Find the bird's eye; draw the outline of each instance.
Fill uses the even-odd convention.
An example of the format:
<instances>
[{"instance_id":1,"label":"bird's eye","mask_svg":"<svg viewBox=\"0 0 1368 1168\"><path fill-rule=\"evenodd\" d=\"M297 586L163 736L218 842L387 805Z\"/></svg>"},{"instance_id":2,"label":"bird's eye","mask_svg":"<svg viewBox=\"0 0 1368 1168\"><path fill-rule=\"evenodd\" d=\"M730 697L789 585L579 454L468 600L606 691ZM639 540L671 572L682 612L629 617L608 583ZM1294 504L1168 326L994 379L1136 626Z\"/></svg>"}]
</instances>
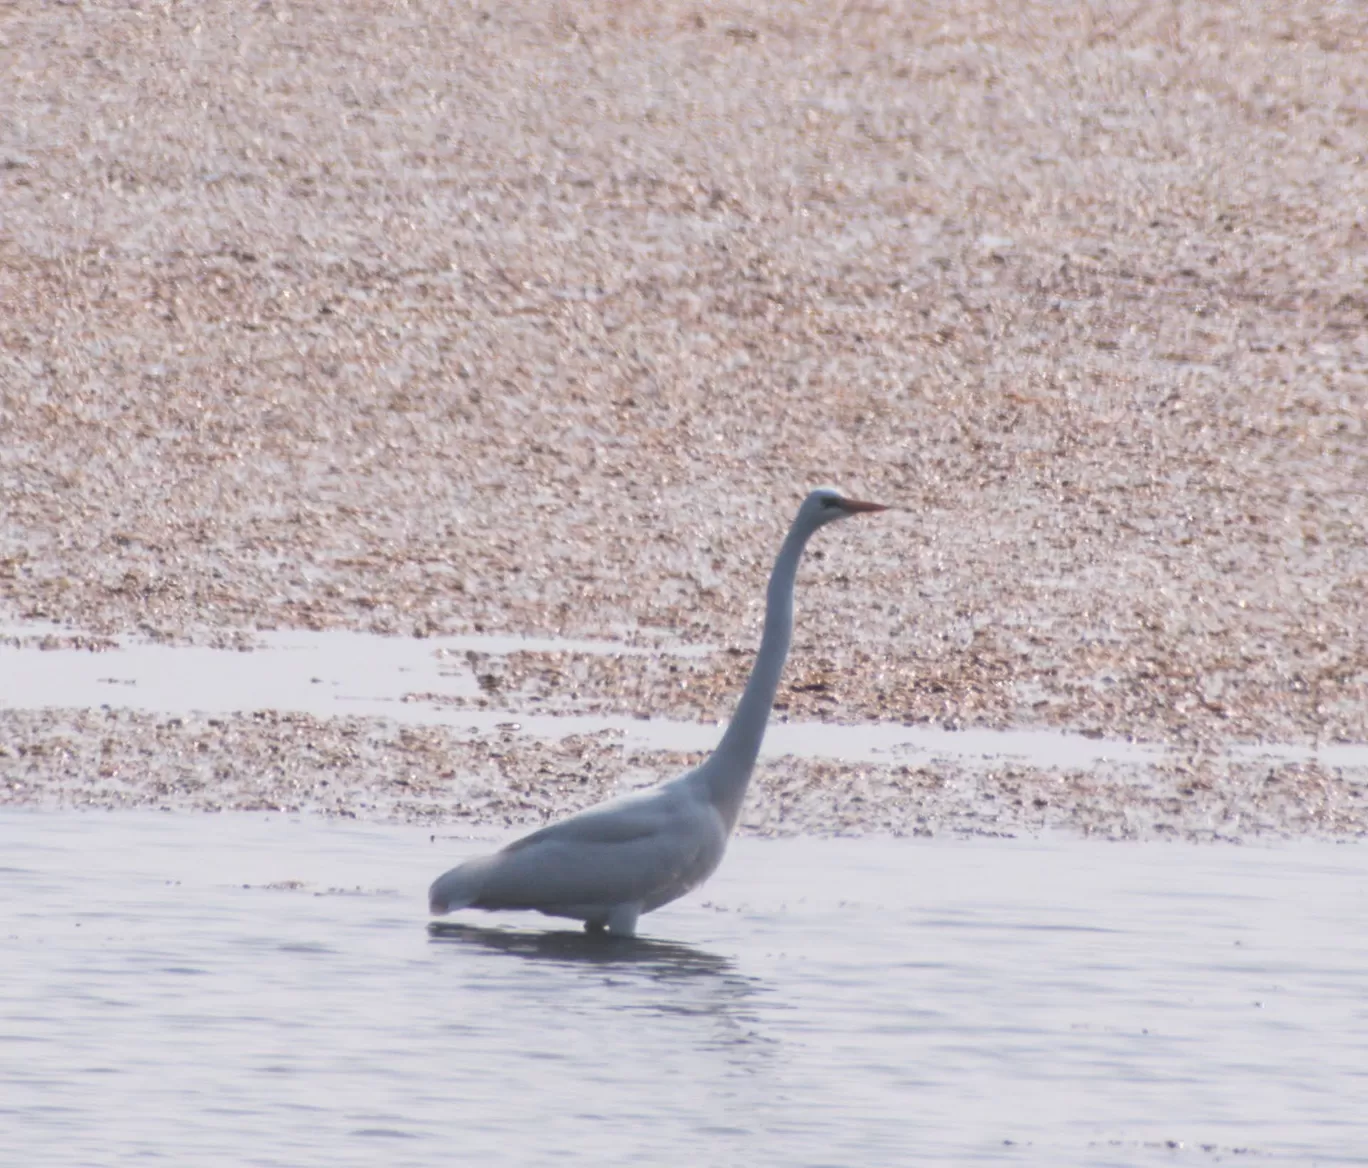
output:
<instances>
[{"instance_id":1,"label":"bird's eye","mask_svg":"<svg viewBox=\"0 0 1368 1168\"><path fill-rule=\"evenodd\" d=\"M828 509L839 506L840 501L838 498L829 496L823 498L822 503L823 507Z\"/></svg>"}]
</instances>

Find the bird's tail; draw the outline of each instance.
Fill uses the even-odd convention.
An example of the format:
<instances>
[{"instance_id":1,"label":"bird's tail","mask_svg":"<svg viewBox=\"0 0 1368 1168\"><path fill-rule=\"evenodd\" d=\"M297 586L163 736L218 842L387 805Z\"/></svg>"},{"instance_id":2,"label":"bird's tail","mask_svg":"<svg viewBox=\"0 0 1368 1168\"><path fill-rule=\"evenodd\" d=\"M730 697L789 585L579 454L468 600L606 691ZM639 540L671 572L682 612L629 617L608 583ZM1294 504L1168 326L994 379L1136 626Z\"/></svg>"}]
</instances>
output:
<instances>
[{"instance_id":1,"label":"bird's tail","mask_svg":"<svg viewBox=\"0 0 1368 1168\"><path fill-rule=\"evenodd\" d=\"M481 857L466 862L440 876L431 886L429 893L430 910L435 916L475 904L478 900L493 857Z\"/></svg>"}]
</instances>

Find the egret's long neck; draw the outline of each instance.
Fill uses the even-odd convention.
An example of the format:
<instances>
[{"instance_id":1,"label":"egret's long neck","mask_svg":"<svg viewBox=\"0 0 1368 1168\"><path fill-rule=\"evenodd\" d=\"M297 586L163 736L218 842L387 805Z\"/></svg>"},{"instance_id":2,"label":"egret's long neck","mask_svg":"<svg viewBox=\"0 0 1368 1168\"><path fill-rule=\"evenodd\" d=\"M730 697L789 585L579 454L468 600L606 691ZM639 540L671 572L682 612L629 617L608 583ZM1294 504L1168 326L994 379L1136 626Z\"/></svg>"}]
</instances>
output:
<instances>
[{"instance_id":1,"label":"egret's long neck","mask_svg":"<svg viewBox=\"0 0 1368 1168\"><path fill-rule=\"evenodd\" d=\"M701 770L706 779L711 800L722 814L730 831L737 817L765 732L791 640L794 585L799 562L813 528L796 522L789 532L774 565L767 590L767 605L762 639L750 677L730 723L714 753Z\"/></svg>"}]
</instances>

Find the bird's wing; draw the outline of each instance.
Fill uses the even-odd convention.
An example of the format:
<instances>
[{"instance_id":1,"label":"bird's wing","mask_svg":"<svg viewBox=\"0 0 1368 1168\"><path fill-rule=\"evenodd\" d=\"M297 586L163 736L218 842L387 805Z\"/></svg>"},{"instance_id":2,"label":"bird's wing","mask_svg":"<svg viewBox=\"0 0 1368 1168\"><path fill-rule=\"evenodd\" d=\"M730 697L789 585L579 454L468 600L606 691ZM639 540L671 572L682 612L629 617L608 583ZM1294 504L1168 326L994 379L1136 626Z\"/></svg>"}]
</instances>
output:
<instances>
[{"instance_id":1,"label":"bird's wing","mask_svg":"<svg viewBox=\"0 0 1368 1168\"><path fill-rule=\"evenodd\" d=\"M670 811L660 793L654 792L648 797L632 797L593 807L536 831L509 844L503 849L503 853L512 853L534 845L554 840L562 842L573 841L586 844L628 843L657 833L670 817Z\"/></svg>"},{"instance_id":2,"label":"bird's wing","mask_svg":"<svg viewBox=\"0 0 1368 1168\"><path fill-rule=\"evenodd\" d=\"M477 902L480 907L497 908L605 905L672 898L693 882L691 877L725 838L703 809L652 807L649 800L603 807L553 825L516 842L493 856Z\"/></svg>"}]
</instances>

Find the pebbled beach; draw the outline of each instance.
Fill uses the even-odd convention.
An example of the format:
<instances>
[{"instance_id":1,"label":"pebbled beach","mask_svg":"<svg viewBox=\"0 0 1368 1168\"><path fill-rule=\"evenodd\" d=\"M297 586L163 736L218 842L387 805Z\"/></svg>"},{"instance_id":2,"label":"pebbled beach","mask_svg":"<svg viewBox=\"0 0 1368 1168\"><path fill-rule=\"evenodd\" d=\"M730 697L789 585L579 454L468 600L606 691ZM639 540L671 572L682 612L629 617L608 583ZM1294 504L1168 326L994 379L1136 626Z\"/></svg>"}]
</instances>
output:
<instances>
[{"instance_id":1,"label":"pebbled beach","mask_svg":"<svg viewBox=\"0 0 1368 1168\"><path fill-rule=\"evenodd\" d=\"M759 636L765 575L805 490L823 482L898 508L818 536L799 579L797 629L778 716L797 720L1055 731L1150 744L1166 753L1153 767L767 762L752 795L751 831L1075 830L1112 835L1362 834L1368 824L1368 765L1257 759L1240 748L1368 744L1368 15L1356 4L1169 5L672 3L300 5L24 4L0 17L0 611L8 644L104 644L112 637L249 648L265 629L364 630L400 637L505 633L700 648L693 658L544 649L469 659L481 709L726 718ZM595 737L554 740L400 728L381 720L240 712L213 719L121 710L0 707L0 797L9 803L298 808L503 828L668 774L688 759Z\"/></svg>"}]
</instances>

